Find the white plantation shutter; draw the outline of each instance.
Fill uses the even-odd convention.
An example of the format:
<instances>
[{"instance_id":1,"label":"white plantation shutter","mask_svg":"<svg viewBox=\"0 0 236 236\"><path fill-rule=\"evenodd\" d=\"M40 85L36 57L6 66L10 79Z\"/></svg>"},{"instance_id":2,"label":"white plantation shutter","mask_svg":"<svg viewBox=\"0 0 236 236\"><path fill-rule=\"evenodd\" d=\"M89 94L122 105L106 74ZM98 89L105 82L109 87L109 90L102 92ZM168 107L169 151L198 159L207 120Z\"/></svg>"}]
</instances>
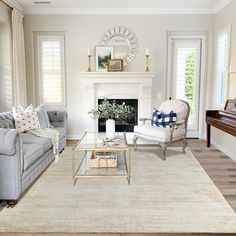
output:
<instances>
[{"instance_id":1,"label":"white plantation shutter","mask_svg":"<svg viewBox=\"0 0 236 236\"><path fill-rule=\"evenodd\" d=\"M58 106L65 105L65 81L64 58L64 36L60 35L38 35L38 71L39 91L40 103L51 106Z\"/></svg>"},{"instance_id":2,"label":"white plantation shutter","mask_svg":"<svg viewBox=\"0 0 236 236\"><path fill-rule=\"evenodd\" d=\"M173 84L173 95L175 99L181 99L189 102L191 109L189 118L188 122L188 126L189 130L198 130L199 104L199 80L200 66L199 61L200 63L201 44L201 40L194 39L178 40L178 39L173 41L174 48L174 52L173 56L174 60L173 63L174 68L173 77L174 77ZM189 81L186 74L189 68L189 64L187 67L187 62L188 64L191 56L191 62L192 68L191 72L192 74L192 79L193 80Z\"/></svg>"},{"instance_id":3,"label":"white plantation shutter","mask_svg":"<svg viewBox=\"0 0 236 236\"><path fill-rule=\"evenodd\" d=\"M216 69L217 89L217 104L222 106L225 102L227 98L228 86L228 69L229 61L230 31L230 27L228 27L223 30L219 32L218 31L217 44L217 56Z\"/></svg>"},{"instance_id":4,"label":"white plantation shutter","mask_svg":"<svg viewBox=\"0 0 236 236\"><path fill-rule=\"evenodd\" d=\"M185 87L189 86L190 85L186 85L185 81L186 65L186 57L192 53L194 53L195 56L196 54L196 48L178 48L177 57L177 62L176 68L177 66L176 85L176 98L181 99L187 100L186 96L185 95Z\"/></svg>"}]
</instances>

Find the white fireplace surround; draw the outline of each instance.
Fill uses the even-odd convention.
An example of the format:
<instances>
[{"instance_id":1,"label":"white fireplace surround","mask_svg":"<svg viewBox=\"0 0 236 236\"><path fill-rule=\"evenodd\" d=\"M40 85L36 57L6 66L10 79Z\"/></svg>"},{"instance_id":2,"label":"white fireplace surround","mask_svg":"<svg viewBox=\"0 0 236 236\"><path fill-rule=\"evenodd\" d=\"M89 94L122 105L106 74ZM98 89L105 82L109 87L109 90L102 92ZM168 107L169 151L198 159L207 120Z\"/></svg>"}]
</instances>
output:
<instances>
[{"instance_id":1,"label":"white fireplace surround","mask_svg":"<svg viewBox=\"0 0 236 236\"><path fill-rule=\"evenodd\" d=\"M89 117L88 111L94 108L97 109L98 103L98 99L105 97L111 99L138 99L138 119L142 117L150 117L152 109L152 83L157 73L147 72L84 72L80 74L80 80L83 87L83 104L86 104L83 109L82 114L86 122L84 124L84 130L89 131L97 131L98 127L97 120L94 120Z\"/></svg>"}]
</instances>

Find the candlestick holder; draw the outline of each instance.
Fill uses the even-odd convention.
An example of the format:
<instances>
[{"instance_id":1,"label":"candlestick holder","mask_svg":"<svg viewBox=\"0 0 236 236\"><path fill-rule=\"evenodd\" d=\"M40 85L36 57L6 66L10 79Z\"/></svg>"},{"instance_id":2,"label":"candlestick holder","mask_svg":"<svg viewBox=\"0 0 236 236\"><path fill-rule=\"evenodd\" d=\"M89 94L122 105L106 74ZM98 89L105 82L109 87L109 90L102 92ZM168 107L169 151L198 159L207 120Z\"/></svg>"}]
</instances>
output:
<instances>
[{"instance_id":1,"label":"candlestick holder","mask_svg":"<svg viewBox=\"0 0 236 236\"><path fill-rule=\"evenodd\" d=\"M91 55L88 55L88 68L87 72L91 72L92 71L91 68Z\"/></svg>"},{"instance_id":2,"label":"candlestick holder","mask_svg":"<svg viewBox=\"0 0 236 236\"><path fill-rule=\"evenodd\" d=\"M149 66L149 55L146 55L146 67L145 71L147 72L150 71Z\"/></svg>"}]
</instances>

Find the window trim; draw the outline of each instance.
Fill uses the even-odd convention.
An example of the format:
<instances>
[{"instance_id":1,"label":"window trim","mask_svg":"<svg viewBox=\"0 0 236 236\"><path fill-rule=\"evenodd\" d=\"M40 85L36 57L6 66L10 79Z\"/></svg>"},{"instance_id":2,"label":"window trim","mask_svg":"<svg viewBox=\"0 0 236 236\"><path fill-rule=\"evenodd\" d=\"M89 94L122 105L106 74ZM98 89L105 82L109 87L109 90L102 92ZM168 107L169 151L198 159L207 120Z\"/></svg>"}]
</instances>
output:
<instances>
[{"instance_id":1,"label":"window trim","mask_svg":"<svg viewBox=\"0 0 236 236\"><path fill-rule=\"evenodd\" d=\"M66 70L65 65L66 67L65 60L65 33L63 32L34 32L34 45L35 51L34 55L35 67L35 74L36 82L35 84L37 85L36 90L36 100L38 104L42 104L46 106L47 108L56 109L65 109L66 105ZM42 66L41 62L42 62L41 50L40 43L42 42L41 38L47 39L47 37L49 41L55 39L60 41L61 43L61 48L62 78L61 82L62 86L62 102L58 103L45 103L43 97L43 90L42 86L43 84L40 79L42 76L41 66Z\"/></svg>"},{"instance_id":2,"label":"window trim","mask_svg":"<svg viewBox=\"0 0 236 236\"><path fill-rule=\"evenodd\" d=\"M215 65L215 99L216 107L219 108L223 108L225 104L226 101L223 102L224 103L219 102L218 97L218 62L219 50L218 52L219 40L220 36L227 32L228 36L228 43L227 54L226 73L226 85L225 100L227 100L227 99L229 95L229 74L230 60L231 42L231 25L229 25L217 31L216 38L216 43L215 50L216 54Z\"/></svg>"}]
</instances>

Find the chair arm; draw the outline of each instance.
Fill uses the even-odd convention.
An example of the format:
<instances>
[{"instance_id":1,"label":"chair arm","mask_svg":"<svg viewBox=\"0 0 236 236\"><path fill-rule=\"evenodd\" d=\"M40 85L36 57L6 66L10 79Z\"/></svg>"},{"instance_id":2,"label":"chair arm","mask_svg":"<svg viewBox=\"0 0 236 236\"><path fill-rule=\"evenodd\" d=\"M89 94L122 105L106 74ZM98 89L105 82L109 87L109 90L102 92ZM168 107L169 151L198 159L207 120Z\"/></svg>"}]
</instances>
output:
<instances>
[{"instance_id":1,"label":"chair arm","mask_svg":"<svg viewBox=\"0 0 236 236\"><path fill-rule=\"evenodd\" d=\"M149 118L140 118L139 120L143 122L144 125L146 122L147 121L151 121L153 119Z\"/></svg>"},{"instance_id":2,"label":"chair arm","mask_svg":"<svg viewBox=\"0 0 236 236\"><path fill-rule=\"evenodd\" d=\"M179 121L178 121L171 123L170 127L172 128L176 128L174 127L178 128L177 127L182 125L185 124L186 121L185 120L181 120Z\"/></svg>"},{"instance_id":3,"label":"chair arm","mask_svg":"<svg viewBox=\"0 0 236 236\"><path fill-rule=\"evenodd\" d=\"M181 120L179 121L173 122L170 127L171 129L171 134L170 139L171 143L173 140L173 133L175 128L179 128L177 127L180 126L184 124L185 124L186 121L185 120Z\"/></svg>"},{"instance_id":4,"label":"chair arm","mask_svg":"<svg viewBox=\"0 0 236 236\"><path fill-rule=\"evenodd\" d=\"M175 122L177 126L179 126L185 124L186 120L179 120L181 121L177 121Z\"/></svg>"}]
</instances>

